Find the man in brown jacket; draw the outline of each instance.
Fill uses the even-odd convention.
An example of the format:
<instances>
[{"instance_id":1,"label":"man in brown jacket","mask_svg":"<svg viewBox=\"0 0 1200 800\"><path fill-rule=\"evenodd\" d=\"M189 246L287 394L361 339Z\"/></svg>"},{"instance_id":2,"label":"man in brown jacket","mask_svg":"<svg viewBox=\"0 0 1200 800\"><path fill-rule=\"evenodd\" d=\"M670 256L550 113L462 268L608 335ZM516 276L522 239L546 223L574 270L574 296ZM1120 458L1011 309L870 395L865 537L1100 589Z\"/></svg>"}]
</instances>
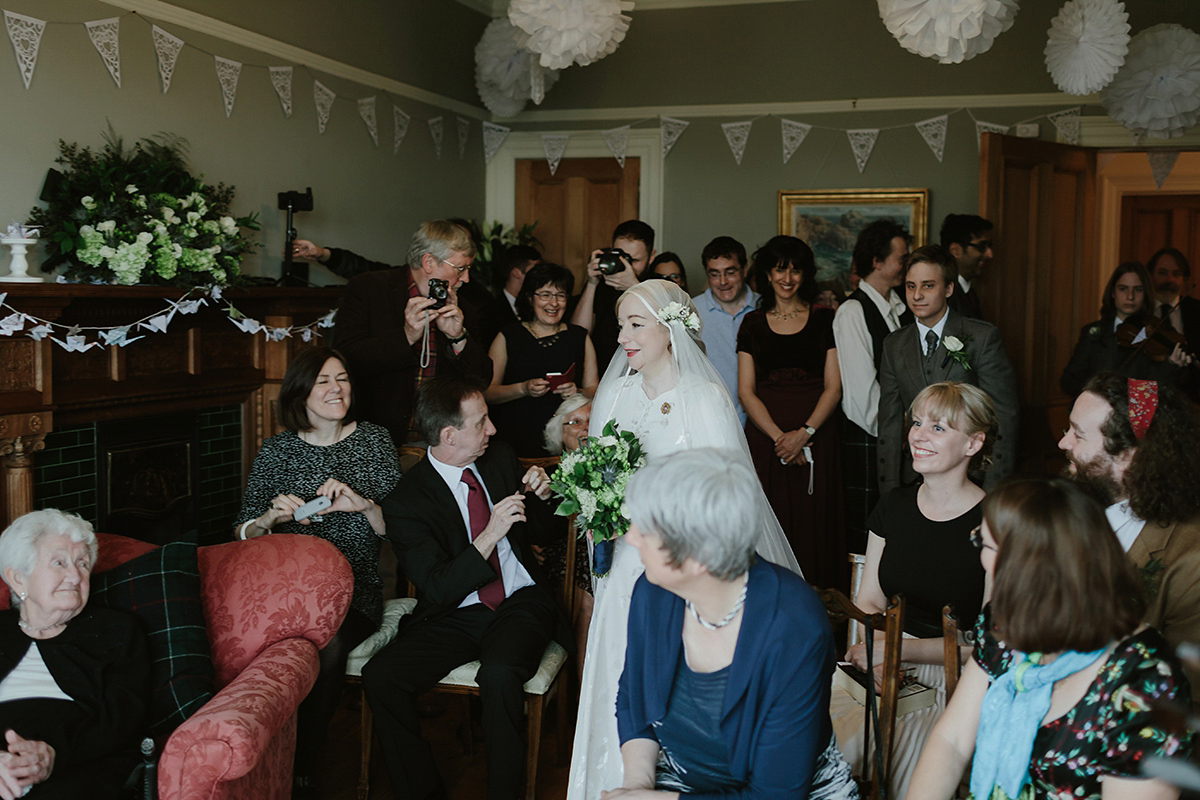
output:
<instances>
[{"instance_id":1,"label":"man in brown jacket","mask_svg":"<svg viewBox=\"0 0 1200 800\"><path fill-rule=\"evenodd\" d=\"M1070 415L1070 426L1058 444L1070 460L1069 476L1096 489L1110 504L1106 513L1115 533L1139 571L1146 592L1146 622L1161 631L1173 647L1184 641L1200 643L1200 489L1200 415L1178 390L1156 382L1131 379L1109 371L1093 376L1076 400ZM1200 709L1200 672L1188 670L1194 708Z\"/></svg>"}]
</instances>

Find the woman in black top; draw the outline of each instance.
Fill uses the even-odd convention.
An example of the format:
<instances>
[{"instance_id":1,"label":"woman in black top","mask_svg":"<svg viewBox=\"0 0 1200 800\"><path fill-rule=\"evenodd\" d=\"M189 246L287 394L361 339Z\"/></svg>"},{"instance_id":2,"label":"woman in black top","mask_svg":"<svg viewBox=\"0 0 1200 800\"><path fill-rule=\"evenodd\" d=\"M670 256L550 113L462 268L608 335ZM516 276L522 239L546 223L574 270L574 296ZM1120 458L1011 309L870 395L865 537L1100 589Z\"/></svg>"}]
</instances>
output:
<instances>
[{"instance_id":1,"label":"woman in black top","mask_svg":"<svg viewBox=\"0 0 1200 800\"><path fill-rule=\"evenodd\" d=\"M857 602L867 612L884 612L890 596L900 593L906 597L905 630L901 654L907 668L915 668L917 681L938 690L939 702L898 719L893 763L891 796L904 797L907 782L928 732L944 707L944 654L940 620L943 606L951 603L967 629L978 614L986 596L985 575L969 532L980 524L984 491L969 480L969 471L986 467L999 425L992 402L984 391L964 383L944 382L931 385L917 395L911 407L908 440L915 469L924 479L918 486L898 488L883 497L868 520L869 531L865 570ZM865 644L852 646L846 657L861 669L866 669ZM882 633L876 639L873 661L880 677L884 658ZM969 657L969 648L964 647L964 660Z\"/></svg>"}]
</instances>

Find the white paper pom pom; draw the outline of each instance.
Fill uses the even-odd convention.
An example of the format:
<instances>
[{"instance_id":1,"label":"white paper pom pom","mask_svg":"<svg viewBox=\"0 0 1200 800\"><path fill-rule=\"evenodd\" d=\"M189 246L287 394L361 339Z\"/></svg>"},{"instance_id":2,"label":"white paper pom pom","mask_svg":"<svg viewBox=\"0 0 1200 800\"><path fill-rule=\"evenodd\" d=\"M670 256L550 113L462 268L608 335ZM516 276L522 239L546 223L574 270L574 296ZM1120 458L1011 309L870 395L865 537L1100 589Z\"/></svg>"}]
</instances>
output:
<instances>
[{"instance_id":1,"label":"white paper pom pom","mask_svg":"<svg viewBox=\"0 0 1200 800\"><path fill-rule=\"evenodd\" d=\"M996 37L1011 27L1018 10L1017 0L878 0L880 15L888 29L904 48L918 55L935 59L944 64L964 62L990 49Z\"/></svg>"},{"instance_id":2,"label":"white paper pom pom","mask_svg":"<svg viewBox=\"0 0 1200 800\"><path fill-rule=\"evenodd\" d=\"M561 69L573 64L585 66L614 52L624 38L631 18L621 12L633 10L634 3L627 0L511 0L508 12L510 21L526 35L518 40L521 45L540 55L540 63L545 68Z\"/></svg>"},{"instance_id":3,"label":"white paper pom pom","mask_svg":"<svg viewBox=\"0 0 1200 800\"><path fill-rule=\"evenodd\" d=\"M1073 95L1086 95L1103 89L1113 78L1124 61L1130 40L1128 18L1123 3L1116 0L1070 0L1062 8L1051 24L1044 53L1048 71L1060 90Z\"/></svg>"},{"instance_id":4,"label":"white paper pom pom","mask_svg":"<svg viewBox=\"0 0 1200 800\"><path fill-rule=\"evenodd\" d=\"M488 25L475 49L477 90L486 107L494 114L500 117L512 117L519 113L533 95L531 68L536 56L516 43L518 31L507 19L496 19ZM544 76L544 89L548 89L558 78L558 71L539 68Z\"/></svg>"},{"instance_id":5,"label":"white paper pom pom","mask_svg":"<svg viewBox=\"0 0 1200 800\"><path fill-rule=\"evenodd\" d=\"M1200 121L1200 35L1176 24L1160 24L1144 30L1132 38L1124 64L1104 91L1101 98L1109 116L1137 134L1162 139L1177 137Z\"/></svg>"}]
</instances>

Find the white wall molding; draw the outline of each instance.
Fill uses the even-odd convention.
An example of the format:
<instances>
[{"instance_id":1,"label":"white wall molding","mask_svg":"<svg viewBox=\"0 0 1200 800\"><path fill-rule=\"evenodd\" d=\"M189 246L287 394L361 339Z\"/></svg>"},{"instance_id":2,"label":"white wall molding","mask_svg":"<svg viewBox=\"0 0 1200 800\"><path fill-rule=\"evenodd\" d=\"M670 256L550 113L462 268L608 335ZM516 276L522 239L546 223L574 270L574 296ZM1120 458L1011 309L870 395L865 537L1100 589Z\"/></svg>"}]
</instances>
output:
<instances>
[{"instance_id":1,"label":"white wall molding","mask_svg":"<svg viewBox=\"0 0 1200 800\"><path fill-rule=\"evenodd\" d=\"M485 219L499 221L506 226L513 226L515 217L515 164L518 159L545 159L541 132L526 132L512 131L487 167L486 186ZM639 218L655 229L658 241L666 241L663 225L664 164L662 155L660 130L656 127L652 129L634 129L630 131L626 156L640 158ZM561 131L571 136L562 158L599 157L613 157L600 131L596 130Z\"/></svg>"},{"instance_id":2,"label":"white wall molding","mask_svg":"<svg viewBox=\"0 0 1200 800\"><path fill-rule=\"evenodd\" d=\"M713 6L731 6L766 3L797 2L801 0L635 0L634 13L644 11ZM457 0L462 4L481 13L497 18L506 14L509 0Z\"/></svg>"},{"instance_id":3,"label":"white wall molding","mask_svg":"<svg viewBox=\"0 0 1200 800\"><path fill-rule=\"evenodd\" d=\"M303 66L398 96L404 97L477 119L489 119L491 115L485 109L392 79L248 30L203 14L175 6L161 0L101 0L106 4L134 12L154 20L176 25Z\"/></svg>"},{"instance_id":4,"label":"white wall molding","mask_svg":"<svg viewBox=\"0 0 1200 800\"><path fill-rule=\"evenodd\" d=\"M1018 94L872 98L787 102L594 108L589 109L531 110L522 113L512 120L523 123L543 123L589 121L602 121L655 118L661 115L684 118L713 117L753 117L765 115L783 116L872 111L973 109L1015 107L1057 107L1100 104L1096 95L1081 97L1056 92Z\"/></svg>"},{"instance_id":5,"label":"white wall molding","mask_svg":"<svg viewBox=\"0 0 1200 800\"><path fill-rule=\"evenodd\" d=\"M1135 142L1130 131L1119 123L1107 116L1086 116L1080 118L1080 144L1093 147L1127 148L1134 147L1145 149L1159 148L1176 149L1200 145L1200 127L1189 131L1184 136L1172 139L1162 139L1144 138ZM1062 141L1060 134L1057 140Z\"/></svg>"}]
</instances>

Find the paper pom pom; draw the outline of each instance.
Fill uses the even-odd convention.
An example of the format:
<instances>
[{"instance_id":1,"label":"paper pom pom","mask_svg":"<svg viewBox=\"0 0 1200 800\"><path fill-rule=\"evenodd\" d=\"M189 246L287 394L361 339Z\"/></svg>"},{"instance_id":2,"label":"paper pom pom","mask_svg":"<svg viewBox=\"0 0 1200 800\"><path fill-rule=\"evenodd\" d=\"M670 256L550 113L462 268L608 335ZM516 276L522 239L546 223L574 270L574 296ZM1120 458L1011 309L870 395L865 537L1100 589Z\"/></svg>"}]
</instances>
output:
<instances>
[{"instance_id":1,"label":"paper pom pom","mask_svg":"<svg viewBox=\"0 0 1200 800\"><path fill-rule=\"evenodd\" d=\"M627 0L511 0L508 12L510 21L525 34L517 40L519 44L540 55L540 63L545 68L561 69L573 64L585 66L614 52L624 38L631 18L621 12L633 10L634 3Z\"/></svg>"},{"instance_id":2,"label":"paper pom pom","mask_svg":"<svg viewBox=\"0 0 1200 800\"><path fill-rule=\"evenodd\" d=\"M1144 30L1132 38L1124 64L1102 94L1102 101L1110 117L1138 135L1164 139L1180 136L1200 120L1200 35L1176 24L1160 24Z\"/></svg>"},{"instance_id":3,"label":"paper pom pom","mask_svg":"<svg viewBox=\"0 0 1200 800\"><path fill-rule=\"evenodd\" d=\"M1018 10L1017 0L878 0L880 14L887 28L905 49L918 55L935 59L944 64L964 62L990 49L996 37L1011 27Z\"/></svg>"},{"instance_id":4,"label":"paper pom pom","mask_svg":"<svg viewBox=\"0 0 1200 800\"><path fill-rule=\"evenodd\" d=\"M532 76L531 72L535 55L517 44L518 30L506 19L496 19L488 25L475 49L477 90L486 107L498 117L512 117L519 113L533 95ZM544 77L543 91L551 86L558 78L558 71L545 70L538 66Z\"/></svg>"},{"instance_id":5,"label":"paper pom pom","mask_svg":"<svg viewBox=\"0 0 1200 800\"><path fill-rule=\"evenodd\" d=\"M1113 78L1123 63L1128 50L1130 27L1123 3L1116 0L1070 0L1062 8L1051 24L1044 53L1048 71L1060 90L1073 95L1086 95L1103 89Z\"/></svg>"}]
</instances>

